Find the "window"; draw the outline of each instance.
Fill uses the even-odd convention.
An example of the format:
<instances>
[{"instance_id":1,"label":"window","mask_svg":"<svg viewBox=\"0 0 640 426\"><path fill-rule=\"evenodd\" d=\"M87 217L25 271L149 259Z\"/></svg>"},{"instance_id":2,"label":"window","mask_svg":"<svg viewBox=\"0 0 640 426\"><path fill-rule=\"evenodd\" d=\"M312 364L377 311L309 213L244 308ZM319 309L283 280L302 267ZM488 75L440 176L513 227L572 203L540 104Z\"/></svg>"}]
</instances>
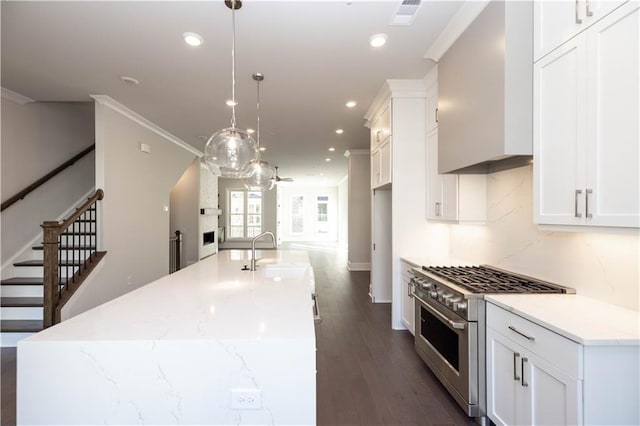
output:
<instances>
[{"instance_id":1,"label":"window","mask_svg":"<svg viewBox=\"0 0 640 426\"><path fill-rule=\"evenodd\" d=\"M228 238L251 238L261 233L262 229L262 193L258 191L230 190L229 195L229 227Z\"/></svg>"},{"instance_id":2,"label":"window","mask_svg":"<svg viewBox=\"0 0 640 426\"><path fill-rule=\"evenodd\" d=\"M329 232L328 221L328 204L329 196L317 196L316 207L316 234L325 234Z\"/></svg>"},{"instance_id":3,"label":"window","mask_svg":"<svg viewBox=\"0 0 640 426\"><path fill-rule=\"evenodd\" d=\"M304 196L293 196L291 199L291 233L304 233Z\"/></svg>"}]
</instances>

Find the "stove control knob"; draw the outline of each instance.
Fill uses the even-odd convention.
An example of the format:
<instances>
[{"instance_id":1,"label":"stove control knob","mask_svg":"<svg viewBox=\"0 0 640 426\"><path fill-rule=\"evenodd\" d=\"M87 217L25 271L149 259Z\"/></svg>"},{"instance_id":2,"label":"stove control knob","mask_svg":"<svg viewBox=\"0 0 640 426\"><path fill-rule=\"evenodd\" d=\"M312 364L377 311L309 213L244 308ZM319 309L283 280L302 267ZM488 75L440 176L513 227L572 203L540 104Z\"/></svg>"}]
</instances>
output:
<instances>
[{"instance_id":1,"label":"stove control knob","mask_svg":"<svg viewBox=\"0 0 640 426\"><path fill-rule=\"evenodd\" d=\"M464 302L457 302L453 303L453 311L459 312L457 311L462 311L466 310L467 306L468 305Z\"/></svg>"},{"instance_id":2,"label":"stove control knob","mask_svg":"<svg viewBox=\"0 0 640 426\"><path fill-rule=\"evenodd\" d=\"M447 299L445 302L446 306L451 307L453 307L457 305L457 303L461 301L461 298L459 297L454 297Z\"/></svg>"},{"instance_id":3,"label":"stove control knob","mask_svg":"<svg viewBox=\"0 0 640 426\"><path fill-rule=\"evenodd\" d=\"M433 284L425 280L423 280L422 285L421 285L424 290L428 290L432 288Z\"/></svg>"},{"instance_id":4,"label":"stove control knob","mask_svg":"<svg viewBox=\"0 0 640 426\"><path fill-rule=\"evenodd\" d=\"M434 290L429 292L429 296L434 299L437 299L438 298L438 294L437 291Z\"/></svg>"},{"instance_id":5,"label":"stove control knob","mask_svg":"<svg viewBox=\"0 0 640 426\"><path fill-rule=\"evenodd\" d=\"M445 293L447 294L442 294L440 300L443 304L448 305L449 303L449 299L454 295L450 293Z\"/></svg>"}]
</instances>

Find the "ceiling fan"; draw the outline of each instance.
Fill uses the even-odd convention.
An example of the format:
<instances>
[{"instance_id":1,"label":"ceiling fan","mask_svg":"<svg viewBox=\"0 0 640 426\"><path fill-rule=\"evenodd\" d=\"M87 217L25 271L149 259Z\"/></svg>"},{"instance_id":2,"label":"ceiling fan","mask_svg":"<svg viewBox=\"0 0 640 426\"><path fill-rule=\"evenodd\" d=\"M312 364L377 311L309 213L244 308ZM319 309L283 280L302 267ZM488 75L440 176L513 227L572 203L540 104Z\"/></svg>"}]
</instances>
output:
<instances>
[{"instance_id":1,"label":"ceiling fan","mask_svg":"<svg viewBox=\"0 0 640 426\"><path fill-rule=\"evenodd\" d=\"M294 181L293 178L287 177L283 178L279 177L278 172L278 166L274 166L275 170L275 176L274 178L276 183L283 182L292 182Z\"/></svg>"}]
</instances>

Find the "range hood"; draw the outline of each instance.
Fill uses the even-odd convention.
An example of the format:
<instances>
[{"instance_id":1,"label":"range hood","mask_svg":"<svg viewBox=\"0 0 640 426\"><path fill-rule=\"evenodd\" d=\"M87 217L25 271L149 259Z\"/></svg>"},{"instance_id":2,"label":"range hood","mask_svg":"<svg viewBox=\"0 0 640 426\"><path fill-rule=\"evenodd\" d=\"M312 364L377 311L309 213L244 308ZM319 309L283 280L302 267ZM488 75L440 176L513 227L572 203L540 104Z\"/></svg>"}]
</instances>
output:
<instances>
[{"instance_id":1,"label":"range hood","mask_svg":"<svg viewBox=\"0 0 640 426\"><path fill-rule=\"evenodd\" d=\"M485 174L529 164L532 160L533 120L533 7L531 2L491 1L441 58L438 64L438 173L463 173Z\"/></svg>"}]
</instances>

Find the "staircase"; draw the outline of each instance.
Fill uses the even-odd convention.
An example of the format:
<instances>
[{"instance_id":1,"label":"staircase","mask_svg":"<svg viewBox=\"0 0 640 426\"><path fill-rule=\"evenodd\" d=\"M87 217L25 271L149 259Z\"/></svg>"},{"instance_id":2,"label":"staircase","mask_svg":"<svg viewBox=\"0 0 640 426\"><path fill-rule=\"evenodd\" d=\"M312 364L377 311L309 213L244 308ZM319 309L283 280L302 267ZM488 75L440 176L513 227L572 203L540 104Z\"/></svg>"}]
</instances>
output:
<instances>
[{"instance_id":1,"label":"staircase","mask_svg":"<svg viewBox=\"0 0 640 426\"><path fill-rule=\"evenodd\" d=\"M54 247L50 253L57 254L57 268L53 268L49 293L45 291L44 245L32 247L29 253L25 253L24 259L16 262L7 274L13 277L0 280L0 327L2 347L15 346L18 341L33 334L54 323L59 321L59 309L67 301L106 253L97 251L97 212L96 201L93 196L68 219L61 224L57 222L47 222L43 224L45 241L47 237L47 227L60 230L55 232ZM45 297L48 293L51 301L45 310ZM50 314L48 322L45 317L47 310ZM98 199L103 198L100 190ZM57 320L52 321L54 315Z\"/></svg>"}]
</instances>

